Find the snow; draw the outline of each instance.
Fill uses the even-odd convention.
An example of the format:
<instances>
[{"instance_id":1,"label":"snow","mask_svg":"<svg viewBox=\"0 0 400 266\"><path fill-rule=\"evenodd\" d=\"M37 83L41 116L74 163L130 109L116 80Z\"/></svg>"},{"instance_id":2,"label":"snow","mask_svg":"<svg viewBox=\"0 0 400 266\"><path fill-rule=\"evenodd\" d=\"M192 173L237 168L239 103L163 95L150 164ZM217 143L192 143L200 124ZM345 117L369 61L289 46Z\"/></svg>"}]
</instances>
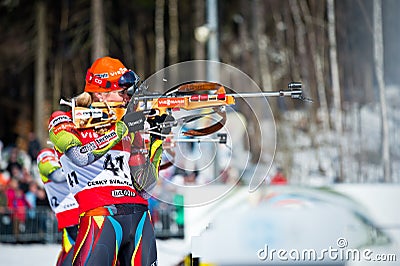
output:
<instances>
[{"instance_id":1,"label":"snow","mask_svg":"<svg viewBox=\"0 0 400 266\"><path fill-rule=\"evenodd\" d=\"M0 244L0 260L2 265L18 266L22 266L43 265L43 266L50 265L55 265L58 254L60 250L60 246L55 244L47 245L42 244L20 245L4 244Z\"/></svg>"},{"instance_id":2,"label":"snow","mask_svg":"<svg viewBox=\"0 0 400 266\"><path fill-rule=\"evenodd\" d=\"M48 266L54 266L56 263L57 257L60 250L60 245L56 244L0 244L0 264L10 266L31 266L35 265ZM170 240L158 240L157 246L158 250L158 254L159 266L172 266L177 264L184 256L188 254L189 248L185 246L184 240L172 239Z\"/></svg>"}]
</instances>

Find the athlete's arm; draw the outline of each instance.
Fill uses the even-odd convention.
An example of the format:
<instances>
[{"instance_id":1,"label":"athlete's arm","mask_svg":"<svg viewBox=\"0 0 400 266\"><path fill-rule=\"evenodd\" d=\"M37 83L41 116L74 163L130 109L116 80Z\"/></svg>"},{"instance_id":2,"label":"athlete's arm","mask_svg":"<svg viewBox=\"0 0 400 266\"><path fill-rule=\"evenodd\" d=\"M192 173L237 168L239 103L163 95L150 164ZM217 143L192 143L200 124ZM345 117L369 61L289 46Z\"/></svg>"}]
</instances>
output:
<instances>
[{"instance_id":1,"label":"athlete's arm","mask_svg":"<svg viewBox=\"0 0 400 266\"><path fill-rule=\"evenodd\" d=\"M108 132L89 143L83 145L79 138L79 133L75 127L70 116L66 113L60 112L62 113L52 119L51 120L49 126L49 137L51 141L60 152L65 154L72 162L78 166L85 166L92 163L101 157L114 146L121 141L123 137L127 135L128 130L124 122L120 121L116 122L110 129Z\"/></svg>"},{"instance_id":2,"label":"athlete's arm","mask_svg":"<svg viewBox=\"0 0 400 266\"><path fill-rule=\"evenodd\" d=\"M131 155L130 162L129 163L133 182L135 187L141 196L145 198L149 197L149 193L155 186L157 182L158 178L158 174L159 166L161 161L161 157L163 150L162 145L163 141L159 137L159 135L155 134L151 134L150 141L150 148L146 157L140 153ZM133 139L133 147L138 148L143 147L143 141L140 133L135 133ZM154 124L155 120L150 121Z\"/></svg>"},{"instance_id":3,"label":"athlete's arm","mask_svg":"<svg viewBox=\"0 0 400 266\"><path fill-rule=\"evenodd\" d=\"M37 164L40 176L44 184L45 183L49 181L47 180L50 180L56 183L59 183L66 182L66 179L56 154L54 150L49 148L43 148L39 153L37 157Z\"/></svg>"},{"instance_id":4,"label":"athlete's arm","mask_svg":"<svg viewBox=\"0 0 400 266\"><path fill-rule=\"evenodd\" d=\"M114 146L121 141L123 137L127 135L128 131L126 126L124 122L118 121L107 133L99 137L93 141L89 143L84 145L72 146L65 151L65 155L75 164L79 166L84 166L88 165L92 163L101 157Z\"/></svg>"}]
</instances>

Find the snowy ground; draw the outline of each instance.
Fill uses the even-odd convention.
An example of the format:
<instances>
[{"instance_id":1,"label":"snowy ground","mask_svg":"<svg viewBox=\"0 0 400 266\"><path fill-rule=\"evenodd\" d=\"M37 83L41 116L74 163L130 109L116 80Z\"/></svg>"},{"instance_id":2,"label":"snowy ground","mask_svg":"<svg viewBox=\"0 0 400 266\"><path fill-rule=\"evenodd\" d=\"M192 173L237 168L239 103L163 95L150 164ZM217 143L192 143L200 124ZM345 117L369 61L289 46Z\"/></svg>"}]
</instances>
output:
<instances>
[{"instance_id":1,"label":"snowy ground","mask_svg":"<svg viewBox=\"0 0 400 266\"><path fill-rule=\"evenodd\" d=\"M31 266L35 265L48 266L54 266L60 249L60 246L56 244L25 244L27 245L0 244L0 265L9 266ZM157 242L158 248L159 266L171 266L175 265L186 255L185 251L184 242L181 240L161 240Z\"/></svg>"}]
</instances>

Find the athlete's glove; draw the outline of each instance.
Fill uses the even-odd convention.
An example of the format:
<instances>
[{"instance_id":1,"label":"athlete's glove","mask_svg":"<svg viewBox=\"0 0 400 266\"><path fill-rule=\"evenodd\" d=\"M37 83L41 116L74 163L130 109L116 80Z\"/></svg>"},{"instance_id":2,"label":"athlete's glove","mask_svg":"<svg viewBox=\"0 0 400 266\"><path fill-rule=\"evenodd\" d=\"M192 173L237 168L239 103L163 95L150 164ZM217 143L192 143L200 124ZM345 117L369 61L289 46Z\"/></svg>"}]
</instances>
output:
<instances>
[{"instance_id":1,"label":"athlete's glove","mask_svg":"<svg viewBox=\"0 0 400 266\"><path fill-rule=\"evenodd\" d=\"M165 138L161 135L166 135L170 133L172 127L175 120L173 116L165 114L160 115L162 116L157 115L153 117L148 118L147 120L150 125L151 131L155 133L151 133L151 137L155 139L161 139Z\"/></svg>"},{"instance_id":2,"label":"athlete's glove","mask_svg":"<svg viewBox=\"0 0 400 266\"><path fill-rule=\"evenodd\" d=\"M137 132L144 129L144 125L146 120L145 116L144 111L138 111L136 112L132 112L125 114L123 120L128 127L130 133L131 132Z\"/></svg>"},{"instance_id":3,"label":"athlete's glove","mask_svg":"<svg viewBox=\"0 0 400 266\"><path fill-rule=\"evenodd\" d=\"M40 151L37 157L37 164L39 172L40 175L43 182L45 183L49 180L53 181L57 183L64 182L66 181L65 176L62 170L61 166L57 157L54 150L49 148L45 148Z\"/></svg>"},{"instance_id":4,"label":"athlete's glove","mask_svg":"<svg viewBox=\"0 0 400 266\"><path fill-rule=\"evenodd\" d=\"M122 140L123 137L127 136L128 132L128 129L125 123L121 121L119 121L115 123L114 131L111 131L100 137L95 140L97 147L94 151L93 149L93 153L96 157L100 157L102 156L113 147Z\"/></svg>"},{"instance_id":5,"label":"athlete's glove","mask_svg":"<svg viewBox=\"0 0 400 266\"><path fill-rule=\"evenodd\" d=\"M46 177L47 177L54 171L60 168L61 168L61 166L55 154L54 150L53 150L49 148L45 148L40 151L37 157L37 163L38 169L40 174Z\"/></svg>"}]
</instances>

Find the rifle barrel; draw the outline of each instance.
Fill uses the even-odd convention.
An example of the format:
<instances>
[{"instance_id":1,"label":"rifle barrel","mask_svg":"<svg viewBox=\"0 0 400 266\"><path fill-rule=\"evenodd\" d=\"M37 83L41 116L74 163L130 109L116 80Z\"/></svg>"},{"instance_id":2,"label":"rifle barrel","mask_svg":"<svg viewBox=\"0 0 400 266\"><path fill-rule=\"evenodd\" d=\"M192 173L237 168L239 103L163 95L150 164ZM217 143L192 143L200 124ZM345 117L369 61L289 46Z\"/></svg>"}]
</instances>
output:
<instances>
[{"instance_id":1,"label":"rifle barrel","mask_svg":"<svg viewBox=\"0 0 400 266\"><path fill-rule=\"evenodd\" d=\"M227 94L227 96L230 96L242 98L261 97L284 97L291 96L291 98L301 98L302 94L302 90L300 89L293 89L291 90L269 91L267 92L249 92L239 93Z\"/></svg>"},{"instance_id":2,"label":"rifle barrel","mask_svg":"<svg viewBox=\"0 0 400 266\"><path fill-rule=\"evenodd\" d=\"M271 91L263 92L250 92L234 93L226 94L226 96L230 96L238 98L243 98L266 97L289 97L289 96L293 99L304 99L302 89L294 88L290 90ZM133 95L132 98L140 101L153 100L158 98L162 98L185 97L189 97L189 95L175 95L155 94L151 94L147 95Z\"/></svg>"},{"instance_id":3,"label":"rifle barrel","mask_svg":"<svg viewBox=\"0 0 400 266\"><path fill-rule=\"evenodd\" d=\"M132 99L145 100L151 100L159 98L169 97L162 94L153 94L155 95L149 94L151 95L134 95L133 94Z\"/></svg>"},{"instance_id":4,"label":"rifle barrel","mask_svg":"<svg viewBox=\"0 0 400 266\"><path fill-rule=\"evenodd\" d=\"M221 141L220 139L204 138L196 138L194 139L172 139L171 142L188 143L199 143L203 142L216 143L220 143Z\"/></svg>"}]
</instances>

